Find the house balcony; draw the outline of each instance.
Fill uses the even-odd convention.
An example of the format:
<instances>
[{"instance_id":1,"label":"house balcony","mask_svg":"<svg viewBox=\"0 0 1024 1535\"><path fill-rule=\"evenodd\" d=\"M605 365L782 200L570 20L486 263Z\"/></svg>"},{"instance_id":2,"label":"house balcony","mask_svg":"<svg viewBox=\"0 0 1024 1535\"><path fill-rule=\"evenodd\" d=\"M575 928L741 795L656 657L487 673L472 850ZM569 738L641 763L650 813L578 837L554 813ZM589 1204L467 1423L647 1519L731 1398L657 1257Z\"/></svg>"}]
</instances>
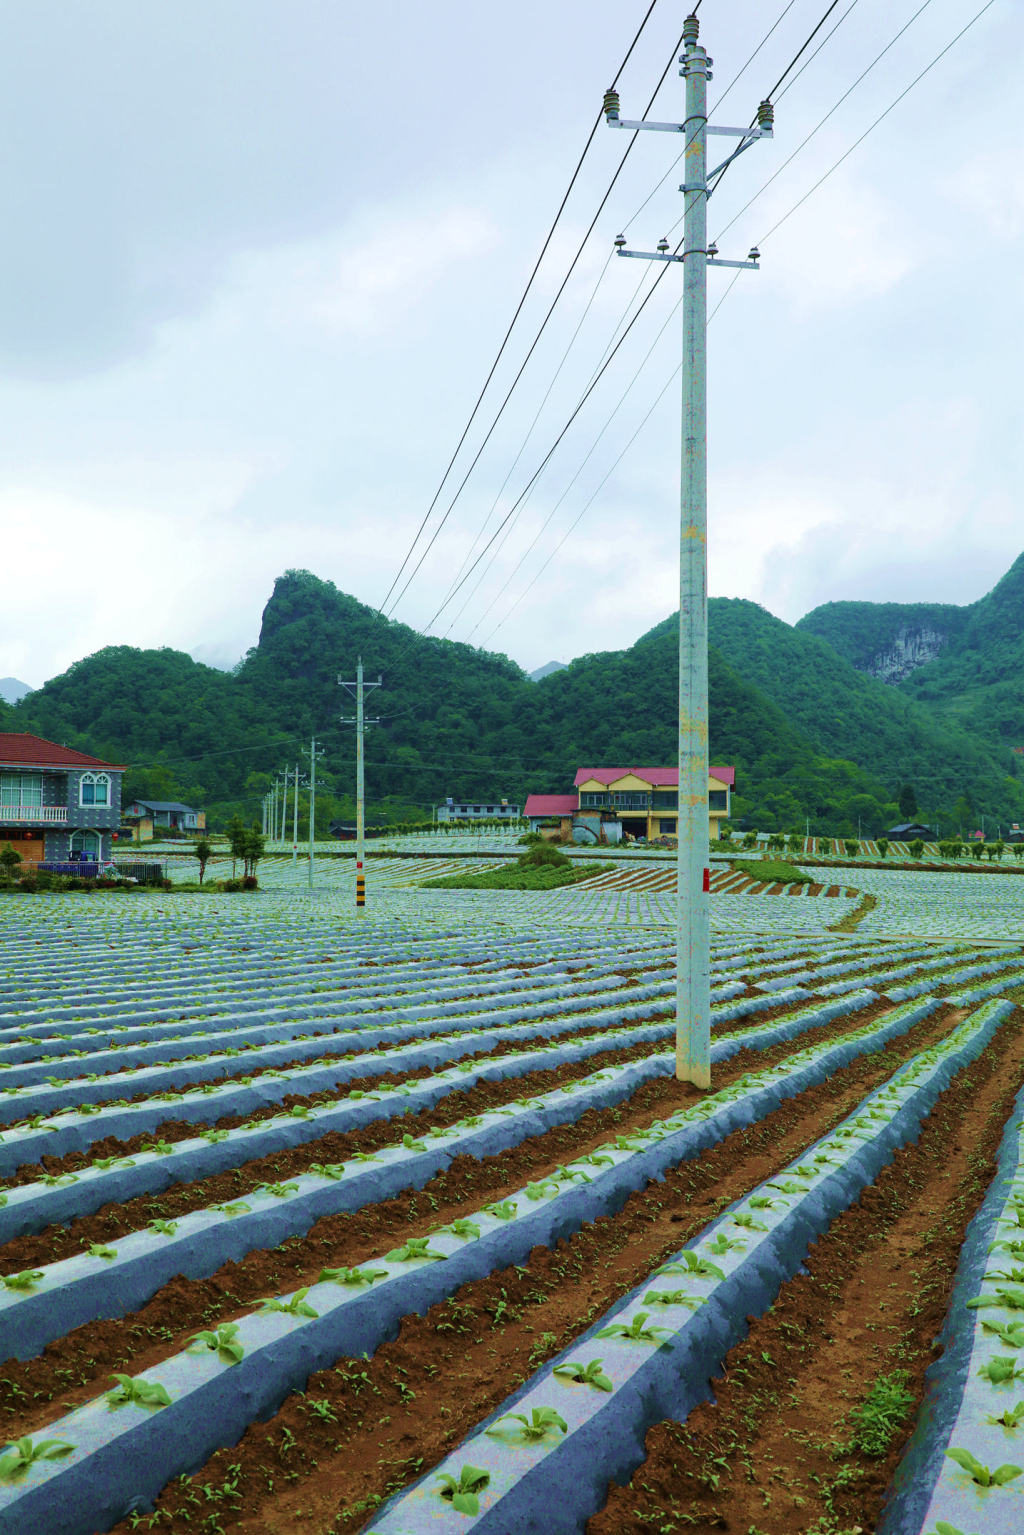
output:
<instances>
[{"instance_id":1,"label":"house balcony","mask_svg":"<svg viewBox=\"0 0 1024 1535\"><path fill-rule=\"evenodd\" d=\"M68 821L68 810L66 806L45 806L20 803L16 804L0 804L0 825L66 825Z\"/></svg>"}]
</instances>

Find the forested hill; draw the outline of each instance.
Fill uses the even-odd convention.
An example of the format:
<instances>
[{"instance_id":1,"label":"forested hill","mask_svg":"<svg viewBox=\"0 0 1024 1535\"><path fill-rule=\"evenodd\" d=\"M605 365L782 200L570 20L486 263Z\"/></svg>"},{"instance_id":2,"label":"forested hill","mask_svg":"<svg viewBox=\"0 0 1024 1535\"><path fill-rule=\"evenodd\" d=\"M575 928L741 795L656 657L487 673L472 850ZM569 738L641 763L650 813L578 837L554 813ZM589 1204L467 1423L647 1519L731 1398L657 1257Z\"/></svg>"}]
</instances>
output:
<instances>
[{"instance_id":1,"label":"forested hill","mask_svg":"<svg viewBox=\"0 0 1024 1535\"><path fill-rule=\"evenodd\" d=\"M536 683L507 657L419 634L386 619L307 572L291 571L277 581L264 613L259 643L230 675L216 671L177 651L109 647L78 663L6 712L4 728L32 731L131 765L127 793L205 803L218 821L237 808L254 814L274 772L301 759L314 732L324 748L318 802L323 818L351 812L354 734L338 717L354 710L337 677L353 678L359 654L371 679L382 673L385 685L368 696L367 716L381 718L367 735L367 791L373 805L397 818L410 818L447 794L522 799L532 791L568 791L581 764L672 762L675 754L677 628L673 617L624 650L587 655ZM915 781L922 808L947 808L969 786L978 808L1004 819L1024 817L1024 804L1007 755L975 746L965 735L939 731L927 709L857 672L822 641L792 629L751 603L716 600L711 605L711 742L713 759L735 763L739 773L737 811L767 829L797 825L807 815L820 831L878 830L896 817L894 798L901 783Z\"/></svg>"},{"instance_id":2,"label":"forested hill","mask_svg":"<svg viewBox=\"0 0 1024 1535\"><path fill-rule=\"evenodd\" d=\"M994 743L1024 748L1024 553L992 590L973 604L962 607L945 604L878 604L863 602L830 603L817 608L800 620L796 629L823 638L858 669L896 684L906 696L928 705L946 725L958 727Z\"/></svg>"}]
</instances>

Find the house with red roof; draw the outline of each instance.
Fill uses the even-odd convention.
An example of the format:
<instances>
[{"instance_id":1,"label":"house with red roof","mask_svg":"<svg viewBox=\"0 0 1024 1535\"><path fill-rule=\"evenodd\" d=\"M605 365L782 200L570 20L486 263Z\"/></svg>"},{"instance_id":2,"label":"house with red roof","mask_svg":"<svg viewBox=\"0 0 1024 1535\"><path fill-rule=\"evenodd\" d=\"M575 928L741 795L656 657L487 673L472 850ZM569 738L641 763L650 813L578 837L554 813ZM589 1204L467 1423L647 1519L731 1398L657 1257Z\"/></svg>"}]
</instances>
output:
<instances>
[{"instance_id":1,"label":"house with red roof","mask_svg":"<svg viewBox=\"0 0 1024 1535\"><path fill-rule=\"evenodd\" d=\"M26 861L53 863L79 862L98 863L110 858L113 836L120 823L121 787L124 767L28 733L0 732L0 846L12 845Z\"/></svg>"},{"instance_id":2,"label":"house with red roof","mask_svg":"<svg viewBox=\"0 0 1024 1535\"><path fill-rule=\"evenodd\" d=\"M677 836L678 806L678 767L581 768L575 774L575 795L529 795L524 812L534 830L542 820L557 817L588 840L619 841L623 836L650 841L662 836ZM722 821L729 819L731 793L735 780L734 766L711 766L708 774L709 839L718 840Z\"/></svg>"}]
</instances>

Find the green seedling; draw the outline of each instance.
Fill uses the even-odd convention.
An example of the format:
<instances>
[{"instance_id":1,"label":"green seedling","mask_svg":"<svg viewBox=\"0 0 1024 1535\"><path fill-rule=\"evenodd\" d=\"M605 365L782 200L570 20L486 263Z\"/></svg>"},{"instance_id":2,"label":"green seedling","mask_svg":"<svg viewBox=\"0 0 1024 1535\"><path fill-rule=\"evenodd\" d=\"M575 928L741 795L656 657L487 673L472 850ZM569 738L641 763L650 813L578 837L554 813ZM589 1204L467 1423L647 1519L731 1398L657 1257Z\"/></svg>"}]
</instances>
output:
<instances>
[{"instance_id":1,"label":"green seedling","mask_svg":"<svg viewBox=\"0 0 1024 1535\"><path fill-rule=\"evenodd\" d=\"M1024 1348L1024 1322L1016 1322L1004 1323L984 1318L982 1325L984 1331L996 1335L1005 1346L1016 1348Z\"/></svg>"},{"instance_id":2,"label":"green seedling","mask_svg":"<svg viewBox=\"0 0 1024 1535\"><path fill-rule=\"evenodd\" d=\"M582 1169L572 1169L559 1165L556 1169L553 1175L556 1180L560 1182L572 1182L576 1180L587 1183L592 1181L589 1175L582 1171Z\"/></svg>"},{"instance_id":3,"label":"green seedling","mask_svg":"<svg viewBox=\"0 0 1024 1535\"><path fill-rule=\"evenodd\" d=\"M387 1278L387 1270L368 1270L353 1268L340 1267L322 1269L317 1279L316 1283L323 1283L327 1282L349 1286L357 1286L373 1284L377 1279Z\"/></svg>"},{"instance_id":4,"label":"green seedling","mask_svg":"<svg viewBox=\"0 0 1024 1535\"><path fill-rule=\"evenodd\" d=\"M190 1343L204 1347L230 1363L237 1364L244 1356L244 1346L235 1341L239 1328L238 1324L223 1324L214 1331L203 1331L191 1336Z\"/></svg>"},{"instance_id":5,"label":"green seedling","mask_svg":"<svg viewBox=\"0 0 1024 1535\"><path fill-rule=\"evenodd\" d=\"M79 1181L78 1175L69 1173L60 1175L56 1174L43 1175L40 1181L45 1185L49 1187L61 1187L70 1185Z\"/></svg>"},{"instance_id":6,"label":"green seedling","mask_svg":"<svg viewBox=\"0 0 1024 1535\"><path fill-rule=\"evenodd\" d=\"M685 1306L691 1309L695 1309L704 1302L703 1298L696 1298L689 1296L682 1290L666 1291L655 1291L651 1290L643 1298L643 1304L667 1306Z\"/></svg>"},{"instance_id":7,"label":"green seedling","mask_svg":"<svg viewBox=\"0 0 1024 1535\"><path fill-rule=\"evenodd\" d=\"M35 1463L42 1460L56 1460L72 1453L74 1445L56 1439L44 1440L34 1443L28 1435L13 1442L0 1459L0 1481L7 1482L13 1481L22 1475Z\"/></svg>"},{"instance_id":8,"label":"green seedling","mask_svg":"<svg viewBox=\"0 0 1024 1535\"><path fill-rule=\"evenodd\" d=\"M751 1208L756 1209L769 1209L774 1208L778 1201L768 1196L755 1196L750 1197L748 1202Z\"/></svg>"},{"instance_id":9,"label":"green seedling","mask_svg":"<svg viewBox=\"0 0 1024 1535\"><path fill-rule=\"evenodd\" d=\"M352 1160L363 1162L372 1162L379 1161L379 1158L376 1154L370 1153L357 1152L353 1154Z\"/></svg>"},{"instance_id":10,"label":"green seedling","mask_svg":"<svg viewBox=\"0 0 1024 1535\"><path fill-rule=\"evenodd\" d=\"M147 1407L157 1408L170 1404L171 1399L164 1386L155 1382L149 1382L140 1378L134 1379L125 1374L114 1374L108 1377L118 1383L114 1389L106 1393L106 1399L111 1409L132 1403Z\"/></svg>"},{"instance_id":11,"label":"green seedling","mask_svg":"<svg viewBox=\"0 0 1024 1535\"><path fill-rule=\"evenodd\" d=\"M339 1181L344 1178L345 1174L344 1164L323 1164L317 1163L311 1165L309 1169L310 1174L334 1181Z\"/></svg>"},{"instance_id":12,"label":"green seedling","mask_svg":"<svg viewBox=\"0 0 1024 1535\"><path fill-rule=\"evenodd\" d=\"M91 1163L92 1167L107 1170L118 1166L131 1167L136 1165L134 1159L117 1156L112 1156L105 1158L97 1158Z\"/></svg>"},{"instance_id":13,"label":"green seedling","mask_svg":"<svg viewBox=\"0 0 1024 1535\"><path fill-rule=\"evenodd\" d=\"M525 1189L526 1196L532 1201L536 1201L556 1195L559 1191L558 1183L551 1179L528 1184Z\"/></svg>"},{"instance_id":14,"label":"green seedling","mask_svg":"<svg viewBox=\"0 0 1024 1535\"><path fill-rule=\"evenodd\" d=\"M286 1302L279 1298L274 1297L262 1299L259 1304L262 1312L267 1313L281 1313L297 1317L316 1318L320 1315L305 1299L309 1292L308 1285L295 1293L291 1300Z\"/></svg>"},{"instance_id":15,"label":"green seedling","mask_svg":"<svg viewBox=\"0 0 1024 1535\"><path fill-rule=\"evenodd\" d=\"M977 1296L966 1303L967 1309L976 1309L989 1306L998 1307L1013 1310L1024 1310L1024 1289L998 1286L994 1297Z\"/></svg>"},{"instance_id":16,"label":"green seedling","mask_svg":"<svg viewBox=\"0 0 1024 1535\"><path fill-rule=\"evenodd\" d=\"M439 1474L434 1478L444 1484L440 1490L440 1496L451 1503L455 1510L464 1514L475 1516L479 1513L479 1493L490 1483L490 1473L467 1464L462 1468L458 1479L449 1474Z\"/></svg>"},{"instance_id":17,"label":"green seedling","mask_svg":"<svg viewBox=\"0 0 1024 1535\"><path fill-rule=\"evenodd\" d=\"M1024 1257L1024 1240L999 1240L990 1244L988 1249L989 1253L1001 1250L1017 1257Z\"/></svg>"},{"instance_id":18,"label":"green seedling","mask_svg":"<svg viewBox=\"0 0 1024 1535\"><path fill-rule=\"evenodd\" d=\"M746 1244L736 1239L729 1239L723 1233L719 1233L712 1242L708 1244L708 1250L717 1255L722 1255L731 1250L735 1249L744 1250Z\"/></svg>"},{"instance_id":19,"label":"green seedling","mask_svg":"<svg viewBox=\"0 0 1024 1535\"><path fill-rule=\"evenodd\" d=\"M404 1134L402 1140L402 1144L405 1149L418 1153L426 1151L427 1147L425 1142L421 1140L417 1140L410 1134Z\"/></svg>"},{"instance_id":20,"label":"green seedling","mask_svg":"<svg viewBox=\"0 0 1024 1535\"><path fill-rule=\"evenodd\" d=\"M160 1219L153 1219L148 1223L149 1228L162 1235L171 1236L177 1231L177 1222Z\"/></svg>"},{"instance_id":21,"label":"green seedling","mask_svg":"<svg viewBox=\"0 0 1024 1535\"><path fill-rule=\"evenodd\" d=\"M89 1246L89 1255L95 1258L106 1260L114 1260L117 1256L117 1250L111 1247L96 1243Z\"/></svg>"},{"instance_id":22,"label":"green seedling","mask_svg":"<svg viewBox=\"0 0 1024 1535\"><path fill-rule=\"evenodd\" d=\"M1007 1270L994 1270L984 1276L984 1280L1002 1280L1017 1285L1024 1284L1024 1267L1015 1266Z\"/></svg>"},{"instance_id":23,"label":"green seedling","mask_svg":"<svg viewBox=\"0 0 1024 1535\"><path fill-rule=\"evenodd\" d=\"M756 1220L752 1214L740 1212L732 1217L732 1223L740 1227L748 1230L767 1231L768 1228L763 1223Z\"/></svg>"},{"instance_id":24,"label":"green seedling","mask_svg":"<svg viewBox=\"0 0 1024 1535\"><path fill-rule=\"evenodd\" d=\"M936 1520L935 1535L964 1535L964 1532L960 1530L947 1521L943 1520Z\"/></svg>"},{"instance_id":25,"label":"green seedling","mask_svg":"<svg viewBox=\"0 0 1024 1535\"><path fill-rule=\"evenodd\" d=\"M11 1275L1 1276L0 1281L5 1288L11 1291L20 1291L25 1292L33 1290L44 1278L44 1271L34 1270L26 1270Z\"/></svg>"},{"instance_id":26,"label":"green seedling","mask_svg":"<svg viewBox=\"0 0 1024 1535\"><path fill-rule=\"evenodd\" d=\"M246 1213L251 1213L251 1207L243 1201L234 1201L213 1206L214 1209L230 1218Z\"/></svg>"},{"instance_id":27,"label":"green seedling","mask_svg":"<svg viewBox=\"0 0 1024 1535\"><path fill-rule=\"evenodd\" d=\"M303 1120L308 1120L314 1117L311 1109L305 1106L297 1105L291 1108L284 1117L288 1117Z\"/></svg>"},{"instance_id":28,"label":"green seedling","mask_svg":"<svg viewBox=\"0 0 1024 1535\"><path fill-rule=\"evenodd\" d=\"M498 1201L485 1206L485 1212L499 1220L505 1221L515 1219L517 1212L517 1204L512 1201Z\"/></svg>"},{"instance_id":29,"label":"green seedling","mask_svg":"<svg viewBox=\"0 0 1024 1535\"><path fill-rule=\"evenodd\" d=\"M957 1448L946 1451L946 1456L954 1461L968 1473L975 1484L982 1487L999 1487L1007 1484L1021 1475L1024 1468L1009 1464L1005 1464L992 1470L978 1460L968 1450Z\"/></svg>"},{"instance_id":30,"label":"green seedling","mask_svg":"<svg viewBox=\"0 0 1024 1535\"><path fill-rule=\"evenodd\" d=\"M694 1250L685 1250L680 1253L680 1260L664 1265L656 1271L658 1276L669 1274L686 1274L694 1277L724 1280L725 1276L722 1270L702 1257Z\"/></svg>"},{"instance_id":31,"label":"green seedling","mask_svg":"<svg viewBox=\"0 0 1024 1535\"><path fill-rule=\"evenodd\" d=\"M499 1432L499 1424L511 1419L521 1425L519 1432L527 1441L537 1441L543 1439L551 1430L558 1429L563 1434L567 1434L567 1424L558 1412L550 1407L534 1407L528 1419L525 1414L515 1413L504 1414L492 1428L486 1430L487 1434Z\"/></svg>"},{"instance_id":32,"label":"green seedling","mask_svg":"<svg viewBox=\"0 0 1024 1535\"><path fill-rule=\"evenodd\" d=\"M769 1181L768 1186L788 1195L792 1195L803 1194L805 1191L801 1185L791 1180L783 1182ZM805 1174L805 1176L810 1176L813 1174ZM752 1199L751 1204L755 1203Z\"/></svg>"},{"instance_id":33,"label":"green seedling","mask_svg":"<svg viewBox=\"0 0 1024 1535\"><path fill-rule=\"evenodd\" d=\"M555 1366L553 1372L554 1376L561 1376L578 1383L592 1386L601 1391L610 1392L614 1389L612 1381L601 1369L602 1359L595 1359L585 1364L580 1362L571 1362Z\"/></svg>"},{"instance_id":34,"label":"green seedling","mask_svg":"<svg viewBox=\"0 0 1024 1535\"><path fill-rule=\"evenodd\" d=\"M466 1240L479 1237L481 1229L479 1225L471 1220L460 1217L441 1229L441 1233L449 1233Z\"/></svg>"},{"instance_id":35,"label":"green seedling","mask_svg":"<svg viewBox=\"0 0 1024 1535\"><path fill-rule=\"evenodd\" d=\"M100 1106L83 1103L76 1106L74 1112L81 1116L86 1117L95 1115L101 1112Z\"/></svg>"},{"instance_id":36,"label":"green seedling","mask_svg":"<svg viewBox=\"0 0 1024 1535\"><path fill-rule=\"evenodd\" d=\"M994 1425L998 1425L1010 1430L1016 1430L1024 1421L1024 1401L1020 1401L1013 1408L1007 1408L1000 1416L988 1416L986 1421Z\"/></svg>"},{"instance_id":37,"label":"green seedling","mask_svg":"<svg viewBox=\"0 0 1024 1535\"><path fill-rule=\"evenodd\" d=\"M1017 1369L1017 1361L1009 1356L995 1356L979 1369L978 1374L994 1385L1006 1384L1024 1376L1024 1370Z\"/></svg>"},{"instance_id":38,"label":"green seedling","mask_svg":"<svg viewBox=\"0 0 1024 1535\"><path fill-rule=\"evenodd\" d=\"M140 1153L150 1153L163 1156L174 1154L174 1146L163 1140L154 1143L145 1145L140 1148Z\"/></svg>"},{"instance_id":39,"label":"green seedling","mask_svg":"<svg viewBox=\"0 0 1024 1535\"><path fill-rule=\"evenodd\" d=\"M254 1192L271 1195L276 1198L286 1198L291 1192L298 1192L300 1186L295 1183L273 1183L260 1185Z\"/></svg>"},{"instance_id":40,"label":"green seedling","mask_svg":"<svg viewBox=\"0 0 1024 1535\"><path fill-rule=\"evenodd\" d=\"M444 1259L447 1255L429 1249L429 1236L417 1238L411 1238L402 1246L392 1250L385 1255L384 1262L404 1262L422 1259Z\"/></svg>"},{"instance_id":41,"label":"green seedling","mask_svg":"<svg viewBox=\"0 0 1024 1535\"><path fill-rule=\"evenodd\" d=\"M202 1132L202 1137L212 1144L217 1144L228 1138L230 1132L225 1129L212 1129Z\"/></svg>"},{"instance_id":42,"label":"green seedling","mask_svg":"<svg viewBox=\"0 0 1024 1535\"><path fill-rule=\"evenodd\" d=\"M588 1155L579 1157L575 1160L597 1167L606 1165L610 1166L614 1166L614 1159L610 1156L595 1152Z\"/></svg>"},{"instance_id":43,"label":"green seedling","mask_svg":"<svg viewBox=\"0 0 1024 1535\"><path fill-rule=\"evenodd\" d=\"M631 1323L613 1323L598 1331L595 1336L599 1338L612 1337L620 1337L626 1340L647 1342L656 1344L660 1342L657 1334L671 1332L668 1328L655 1325L649 1327L645 1326L649 1313L641 1312L636 1315Z\"/></svg>"}]
</instances>

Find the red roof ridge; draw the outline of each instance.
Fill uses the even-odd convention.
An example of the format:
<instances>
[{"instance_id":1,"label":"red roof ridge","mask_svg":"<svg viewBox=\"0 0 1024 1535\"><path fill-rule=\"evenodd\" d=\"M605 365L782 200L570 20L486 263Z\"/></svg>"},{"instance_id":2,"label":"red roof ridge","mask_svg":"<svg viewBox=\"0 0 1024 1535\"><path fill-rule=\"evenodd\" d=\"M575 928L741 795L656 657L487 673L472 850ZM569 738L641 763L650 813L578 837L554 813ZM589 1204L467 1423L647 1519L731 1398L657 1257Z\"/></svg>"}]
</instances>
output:
<instances>
[{"instance_id":1,"label":"red roof ridge","mask_svg":"<svg viewBox=\"0 0 1024 1535\"><path fill-rule=\"evenodd\" d=\"M0 765L7 766L64 767L95 767L125 771L125 765L111 763L75 749L64 746L27 732L0 732Z\"/></svg>"}]
</instances>

